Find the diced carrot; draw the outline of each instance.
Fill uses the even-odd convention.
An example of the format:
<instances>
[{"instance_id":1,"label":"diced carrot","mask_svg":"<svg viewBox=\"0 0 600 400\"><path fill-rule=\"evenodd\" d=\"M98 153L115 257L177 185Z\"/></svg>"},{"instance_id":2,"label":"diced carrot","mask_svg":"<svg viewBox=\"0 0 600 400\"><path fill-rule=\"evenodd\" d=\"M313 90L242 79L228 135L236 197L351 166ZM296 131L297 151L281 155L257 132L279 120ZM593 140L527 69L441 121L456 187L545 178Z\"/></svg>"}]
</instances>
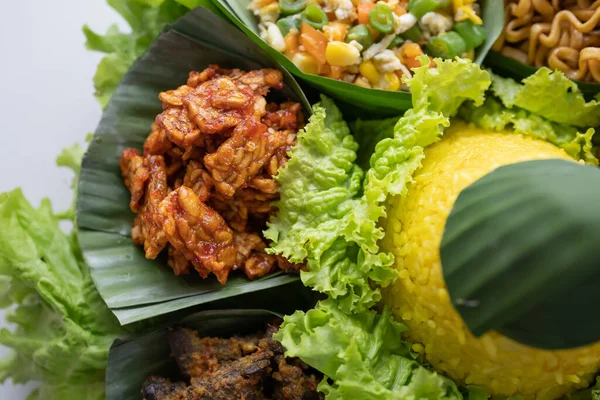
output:
<instances>
[{"instance_id":1,"label":"diced carrot","mask_svg":"<svg viewBox=\"0 0 600 400\"><path fill-rule=\"evenodd\" d=\"M406 9L399 4L398 4L394 7L393 12L393 13L397 15L397 16L401 16L407 13Z\"/></svg>"},{"instance_id":2,"label":"diced carrot","mask_svg":"<svg viewBox=\"0 0 600 400\"><path fill-rule=\"evenodd\" d=\"M328 25L324 29L325 34L330 41L344 41L349 26L345 23L337 21L333 21L328 23Z\"/></svg>"},{"instance_id":3,"label":"diced carrot","mask_svg":"<svg viewBox=\"0 0 600 400\"><path fill-rule=\"evenodd\" d=\"M357 16L359 24L369 25L369 15L370 11L374 9L376 5L375 3L360 3L357 8Z\"/></svg>"},{"instance_id":4,"label":"diced carrot","mask_svg":"<svg viewBox=\"0 0 600 400\"><path fill-rule=\"evenodd\" d=\"M328 75L330 78L337 79L341 79L343 75L347 68L346 67L338 66L332 66L330 67L331 69L330 74Z\"/></svg>"},{"instance_id":5,"label":"diced carrot","mask_svg":"<svg viewBox=\"0 0 600 400\"><path fill-rule=\"evenodd\" d=\"M404 55L408 58L414 58L419 56L423 54L423 52L419 44L415 43L406 43L402 48Z\"/></svg>"},{"instance_id":6,"label":"diced carrot","mask_svg":"<svg viewBox=\"0 0 600 400\"><path fill-rule=\"evenodd\" d=\"M304 46L305 50L315 58L319 64L326 64L326 58L325 54L328 41L324 33L315 29L306 23L302 23L301 29L300 42L301 45Z\"/></svg>"},{"instance_id":7,"label":"diced carrot","mask_svg":"<svg viewBox=\"0 0 600 400\"><path fill-rule=\"evenodd\" d=\"M329 76L331 73L331 66L328 64L327 63L319 65L318 74L324 76Z\"/></svg>"},{"instance_id":8,"label":"diced carrot","mask_svg":"<svg viewBox=\"0 0 600 400\"><path fill-rule=\"evenodd\" d=\"M394 71L397 76L400 80L401 83L402 81L402 77L404 76L404 72L403 71L399 69L399 70Z\"/></svg>"},{"instance_id":9,"label":"diced carrot","mask_svg":"<svg viewBox=\"0 0 600 400\"><path fill-rule=\"evenodd\" d=\"M436 68L436 65L434 61L433 57L429 56L430 60L430 63L429 68Z\"/></svg>"},{"instance_id":10,"label":"diced carrot","mask_svg":"<svg viewBox=\"0 0 600 400\"><path fill-rule=\"evenodd\" d=\"M288 58L294 57L292 56L299 51L298 46L299 48L299 33L294 29L287 34L284 39L286 45L286 49L285 54Z\"/></svg>"}]
</instances>

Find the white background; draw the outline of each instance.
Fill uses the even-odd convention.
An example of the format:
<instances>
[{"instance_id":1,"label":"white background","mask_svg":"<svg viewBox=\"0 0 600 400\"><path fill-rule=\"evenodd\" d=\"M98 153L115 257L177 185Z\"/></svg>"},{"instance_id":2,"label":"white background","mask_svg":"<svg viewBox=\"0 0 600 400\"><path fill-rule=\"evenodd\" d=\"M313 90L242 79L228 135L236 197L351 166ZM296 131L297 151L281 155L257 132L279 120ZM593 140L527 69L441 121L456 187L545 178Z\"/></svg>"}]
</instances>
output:
<instances>
[{"instance_id":1,"label":"white background","mask_svg":"<svg viewBox=\"0 0 600 400\"><path fill-rule=\"evenodd\" d=\"M29 200L36 206L42 197L50 197L56 210L63 210L69 206L72 196L69 185L72 174L67 170L55 167L55 158L63 148L76 142L82 143L86 134L94 130L101 113L93 95L92 77L102 54L89 52L85 48L81 26L86 23L94 30L104 33L109 25L116 22L121 27L125 25L118 15L102 0L0 0L0 139L0 193L20 186ZM9 381L0 386L0 399L23 400L34 386L14 385ZM0 316L0 327L6 328L3 312ZM8 354L7 349L0 347L0 358Z\"/></svg>"}]
</instances>

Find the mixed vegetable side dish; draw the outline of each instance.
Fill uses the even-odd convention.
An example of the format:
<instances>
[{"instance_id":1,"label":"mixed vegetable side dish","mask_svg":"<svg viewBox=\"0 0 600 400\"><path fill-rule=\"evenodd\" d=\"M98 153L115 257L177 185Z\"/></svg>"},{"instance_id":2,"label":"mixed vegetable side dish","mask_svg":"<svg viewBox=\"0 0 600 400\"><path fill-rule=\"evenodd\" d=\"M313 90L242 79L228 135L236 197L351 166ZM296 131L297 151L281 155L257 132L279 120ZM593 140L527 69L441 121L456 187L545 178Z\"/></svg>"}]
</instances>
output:
<instances>
[{"instance_id":1,"label":"mixed vegetable side dish","mask_svg":"<svg viewBox=\"0 0 600 400\"><path fill-rule=\"evenodd\" d=\"M87 32L90 47L111 51L95 79L103 101L124 68L106 69L106 62L131 67L134 44L159 33L144 29L172 23L126 73L114 93L82 164L83 150L75 146L61 154L57 164L72 168L78 177L76 209L56 215L47 202L35 210L18 190L0 195L0 283L16 332L0 331L0 343L16 350L0 367L0 376L17 382L40 381L31 399L168 399L483 400L600 400L600 331L594 317L600 282L598 260L600 176L596 130L600 125L600 98L585 98L571 74L543 67L520 83L470 61L468 53L485 39L477 1L345 2L252 2L267 41L312 72L378 89L410 90L413 108L388 119L358 119L353 108L337 108L344 98L312 97L310 107L300 83L223 18L235 19L208 1L166 0L150 2L122 0L120 9L135 30L130 36L112 31L102 36ZM569 2L573 15L590 16L573 8L594 8L596 3ZM73 233L65 234L57 225L64 219L75 222ZM517 12L526 2L507 2L506 14ZM263 331L247 335L257 324L271 319ZM542 2L531 2L528 13L541 10ZM213 42L205 36L218 31Z\"/></svg>"},{"instance_id":2,"label":"mixed vegetable side dish","mask_svg":"<svg viewBox=\"0 0 600 400\"><path fill-rule=\"evenodd\" d=\"M320 75L356 84L364 87L394 91L407 89L402 80L402 76L411 77L411 68L421 65L417 58L425 53L432 57L451 58L460 56L474 59L474 50L484 42L486 36L477 1L416 0L405 1L393 0L388 2L339 0L312 1L300 0L253 0L249 6L259 20L260 36L273 47L284 54L303 72Z\"/></svg>"}]
</instances>

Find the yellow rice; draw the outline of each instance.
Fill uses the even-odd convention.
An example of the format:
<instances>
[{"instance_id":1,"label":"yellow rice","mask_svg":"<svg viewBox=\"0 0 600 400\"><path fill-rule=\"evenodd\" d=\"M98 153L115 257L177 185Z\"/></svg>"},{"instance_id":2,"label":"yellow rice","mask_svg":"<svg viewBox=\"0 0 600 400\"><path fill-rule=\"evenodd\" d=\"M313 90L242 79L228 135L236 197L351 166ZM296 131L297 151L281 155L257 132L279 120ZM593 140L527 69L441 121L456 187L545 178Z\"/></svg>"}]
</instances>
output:
<instances>
[{"instance_id":1,"label":"yellow rice","mask_svg":"<svg viewBox=\"0 0 600 400\"><path fill-rule=\"evenodd\" d=\"M539 350L519 344L495 332L491 332L478 339L473 336L452 306L443 280L439 255L439 247L446 219L456 198L462 189L497 167L526 160L556 158L571 159L564 151L547 142L511 133L494 133L454 122L441 141L429 147L421 170L417 172L405 198L392 200L388 217L385 223L386 237L383 242L383 249L394 253L399 278L396 283L384 290L384 302L392 307L395 317L411 329L405 336L415 343L413 349L422 353L434 368L461 384L479 385L496 395L521 395L529 399L547 400L559 398L572 389L586 387L595 376L600 368L600 342L581 348L559 351Z\"/></svg>"}]
</instances>

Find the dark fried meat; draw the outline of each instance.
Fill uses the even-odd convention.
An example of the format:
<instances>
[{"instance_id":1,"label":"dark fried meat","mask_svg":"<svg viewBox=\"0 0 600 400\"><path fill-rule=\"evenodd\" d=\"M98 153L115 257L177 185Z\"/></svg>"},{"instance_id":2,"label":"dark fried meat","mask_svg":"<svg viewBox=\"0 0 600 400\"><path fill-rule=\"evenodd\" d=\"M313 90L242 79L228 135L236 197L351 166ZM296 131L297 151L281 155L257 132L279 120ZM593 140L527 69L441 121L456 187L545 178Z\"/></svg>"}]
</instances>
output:
<instances>
[{"instance_id":1,"label":"dark fried meat","mask_svg":"<svg viewBox=\"0 0 600 400\"><path fill-rule=\"evenodd\" d=\"M285 358L283 346L271 337L279 328L282 320L277 318L269 323L265 332L243 337L221 338L199 337L196 331L184 328L174 328L169 333L169 343L172 355L186 381L174 383L167 379L158 377L149 377L142 389L143 399L154 400L284 400L321 400L325 397L316 390L320 376L300 359Z\"/></svg>"},{"instance_id":2,"label":"dark fried meat","mask_svg":"<svg viewBox=\"0 0 600 400\"><path fill-rule=\"evenodd\" d=\"M151 259L155 259L163 249L168 241L160 221L158 211L159 205L167 195L168 190L165 164L163 156L149 156L144 159L144 164L149 171L149 177L143 203L137 214L132 231L132 238L135 244L144 245L145 257Z\"/></svg>"},{"instance_id":3,"label":"dark fried meat","mask_svg":"<svg viewBox=\"0 0 600 400\"><path fill-rule=\"evenodd\" d=\"M214 338L210 337L200 338L196 331L184 328L174 328L169 333L169 342L172 355L175 359L182 373L187 377L199 377L204 375L213 373L225 363L231 362L257 350L258 346L258 337L239 338L235 337L230 339Z\"/></svg>"},{"instance_id":4,"label":"dark fried meat","mask_svg":"<svg viewBox=\"0 0 600 400\"><path fill-rule=\"evenodd\" d=\"M205 166L212 176L217 190L227 196L233 196L236 190L245 186L254 177L258 174L267 161L271 159L277 148L285 144L285 137L279 132L269 130L266 125L262 124L254 118L248 118L236 126L232 136L221 145L217 151L204 157Z\"/></svg>"},{"instance_id":5,"label":"dark fried meat","mask_svg":"<svg viewBox=\"0 0 600 400\"><path fill-rule=\"evenodd\" d=\"M271 89L282 89L283 77L280 71L269 69L246 71L211 65L201 72L191 71L185 85L159 94L164 110L157 116L143 147L143 156L136 149L126 149L122 154L120 165L124 182L131 194L130 208L137 214L133 224L132 239L138 245L143 245L148 258L155 258L164 248L168 247L168 264L177 276L187 274L195 269L203 278L215 273L220 282L225 283L231 270L243 271L252 280L272 272L279 267L288 271L296 271L278 257L264 254L267 244L261 234L275 209L270 204L278 199L278 184L274 177L289 158L288 154L296 142L296 135L305 123L299 102L267 103L265 97Z\"/></svg>"},{"instance_id":6,"label":"dark fried meat","mask_svg":"<svg viewBox=\"0 0 600 400\"><path fill-rule=\"evenodd\" d=\"M142 391L141 392L143 400L186 400L185 393L187 386L184 382L172 382L164 377L150 376L145 382L142 387Z\"/></svg>"},{"instance_id":7,"label":"dark fried meat","mask_svg":"<svg viewBox=\"0 0 600 400\"><path fill-rule=\"evenodd\" d=\"M225 364L214 373L197 378L191 378L191 384L187 389L188 399L201 400L258 400L265 399L262 386L265 379L272 371L271 364L274 354L269 351L258 351L247 356Z\"/></svg>"},{"instance_id":8,"label":"dark fried meat","mask_svg":"<svg viewBox=\"0 0 600 400\"><path fill-rule=\"evenodd\" d=\"M144 164L144 160L136 149L126 149L122 152L120 164L121 173L125 184L131 194L130 208L133 212L137 212L141 204L144 194L145 186L150 176L150 172Z\"/></svg>"},{"instance_id":9,"label":"dark fried meat","mask_svg":"<svg viewBox=\"0 0 600 400\"><path fill-rule=\"evenodd\" d=\"M163 230L172 246L177 250L182 252L187 259L191 262L202 277L207 277L209 273L213 272L221 284L226 282L229 272L234 266L237 256L237 252L233 242L234 237L233 232L227 225L221 216L213 209L202 202L192 189L182 186L169 194L160 204L159 211Z\"/></svg>"},{"instance_id":10,"label":"dark fried meat","mask_svg":"<svg viewBox=\"0 0 600 400\"><path fill-rule=\"evenodd\" d=\"M274 381L272 399L275 400L317 400L323 398L321 393L317 392L318 381L316 375L308 373L309 367L301 361L296 359L290 360L281 355L276 356L277 370L272 376Z\"/></svg>"}]
</instances>

